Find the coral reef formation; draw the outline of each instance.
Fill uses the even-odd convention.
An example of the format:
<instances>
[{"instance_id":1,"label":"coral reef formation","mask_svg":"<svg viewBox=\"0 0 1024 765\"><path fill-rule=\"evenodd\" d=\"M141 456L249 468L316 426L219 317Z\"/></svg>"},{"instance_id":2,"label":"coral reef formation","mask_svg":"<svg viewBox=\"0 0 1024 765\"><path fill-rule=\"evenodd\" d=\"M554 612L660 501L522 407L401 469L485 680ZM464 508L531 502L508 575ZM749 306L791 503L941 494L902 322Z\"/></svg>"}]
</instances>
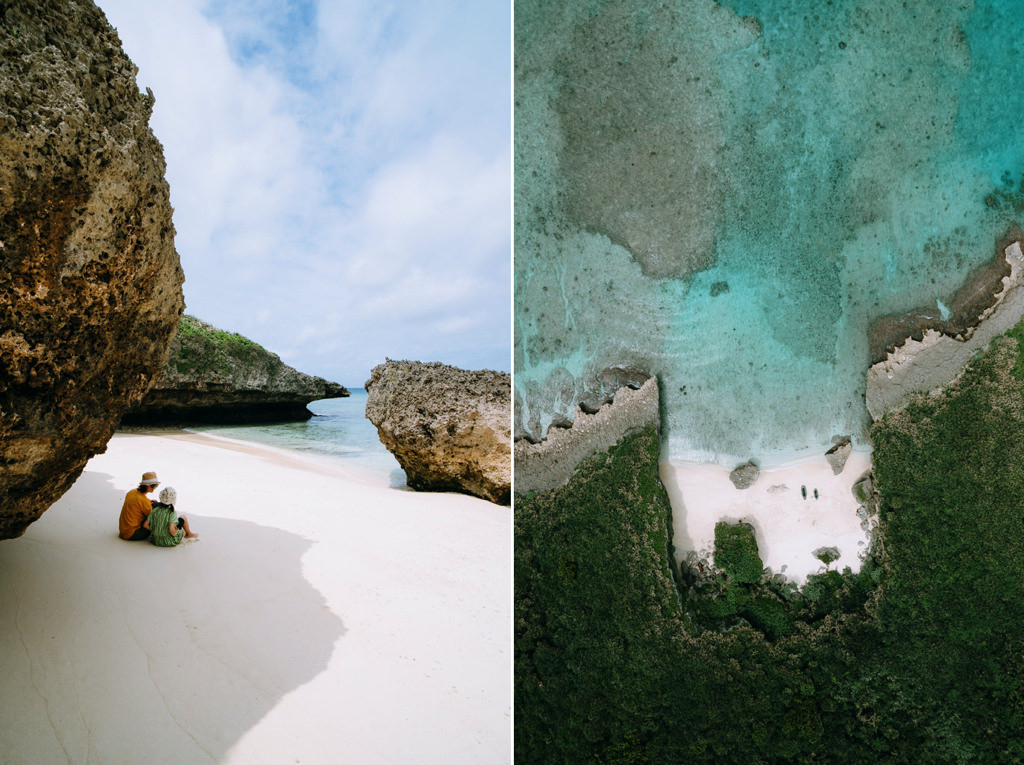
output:
<instances>
[{"instance_id":1,"label":"coral reef formation","mask_svg":"<svg viewBox=\"0 0 1024 765\"><path fill-rule=\"evenodd\" d=\"M302 373L283 363L279 357L240 335L223 331L191 316L183 316L178 334L171 343L170 357L143 400L129 411L123 420L125 424L276 422L308 419L312 414L305 406L312 401L349 396L349 391L342 385Z\"/></svg>"},{"instance_id":2,"label":"coral reef formation","mask_svg":"<svg viewBox=\"0 0 1024 765\"><path fill-rule=\"evenodd\" d=\"M1012 40L1024 37L1024 22L999 3L877 4L835 0L824 14L766 0L740 2L624 0L550 2L519 0L515 17L515 433L534 441L571 422L576 407L603 393L599 376L614 363L643 370L660 379L662 429L667 458L733 466L751 455L782 455L808 447L808 434L844 433L864 443L872 420L864 405L864 367L915 328L918 314L959 330L987 305L1004 266L991 263L994 243L1010 237L1024 210L1024 147L1018 120L1024 95ZM957 292L971 274L971 288Z\"/></svg>"},{"instance_id":3,"label":"coral reef formation","mask_svg":"<svg viewBox=\"0 0 1024 765\"><path fill-rule=\"evenodd\" d=\"M88 0L17 0L0 6L0 328L0 538L17 537L72 485L91 456L102 451L125 410L141 398L164 362L183 307L181 267L174 246L174 231L162 147L147 126L154 102L152 92L139 93L135 69L101 11Z\"/></svg>"},{"instance_id":4,"label":"coral reef formation","mask_svg":"<svg viewBox=\"0 0 1024 765\"><path fill-rule=\"evenodd\" d=\"M509 504L511 499L511 379L509 374L489 370L469 371L436 362L388 361L374 368L365 386L368 394L366 416L377 428L381 442L394 454L406 474L408 486L421 491L454 491L474 495L499 504Z\"/></svg>"}]
</instances>

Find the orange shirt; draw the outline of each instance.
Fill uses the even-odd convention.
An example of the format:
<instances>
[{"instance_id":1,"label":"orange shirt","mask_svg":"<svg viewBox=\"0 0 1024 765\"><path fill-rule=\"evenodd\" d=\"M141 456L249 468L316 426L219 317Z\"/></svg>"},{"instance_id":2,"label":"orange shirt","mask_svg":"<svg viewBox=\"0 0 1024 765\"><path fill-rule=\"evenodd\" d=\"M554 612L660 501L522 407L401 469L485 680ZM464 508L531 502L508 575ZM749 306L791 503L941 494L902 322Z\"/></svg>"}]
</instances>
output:
<instances>
[{"instance_id":1,"label":"orange shirt","mask_svg":"<svg viewBox=\"0 0 1024 765\"><path fill-rule=\"evenodd\" d=\"M119 519L119 536L123 539L130 539L133 534L141 528L144 522L152 510L151 500L136 488L129 491L126 496L122 507Z\"/></svg>"}]
</instances>

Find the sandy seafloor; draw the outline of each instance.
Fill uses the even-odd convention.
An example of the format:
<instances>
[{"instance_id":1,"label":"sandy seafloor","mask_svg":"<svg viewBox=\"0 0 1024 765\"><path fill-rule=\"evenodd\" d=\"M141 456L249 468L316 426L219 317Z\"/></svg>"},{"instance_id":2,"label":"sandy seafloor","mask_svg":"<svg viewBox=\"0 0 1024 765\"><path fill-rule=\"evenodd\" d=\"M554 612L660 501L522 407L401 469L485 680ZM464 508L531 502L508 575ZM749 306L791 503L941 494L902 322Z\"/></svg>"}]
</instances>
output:
<instances>
[{"instance_id":1,"label":"sandy seafloor","mask_svg":"<svg viewBox=\"0 0 1024 765\"><path fill-rule=\"evenodd\" d=\"M416 493L328 458L187 433L116 434L104 454L94 457L72 489L19 539L0 541L0 721L3 763L402 763L498 763L510 761L511 744L511 510L465 495ZM201 538L168 550L117 538L117 516L124 495L148 469L177 490L179 507Z\"/></svg>"}]
</instances>

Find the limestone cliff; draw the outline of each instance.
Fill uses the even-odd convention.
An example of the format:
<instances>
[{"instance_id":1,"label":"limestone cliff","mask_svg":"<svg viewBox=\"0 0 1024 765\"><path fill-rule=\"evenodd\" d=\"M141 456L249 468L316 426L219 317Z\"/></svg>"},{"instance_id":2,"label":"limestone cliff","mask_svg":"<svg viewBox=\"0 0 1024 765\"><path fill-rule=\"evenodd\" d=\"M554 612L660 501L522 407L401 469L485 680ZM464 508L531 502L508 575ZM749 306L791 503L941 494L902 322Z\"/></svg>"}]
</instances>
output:
<instances>
[{"instance_id":1,"label":"limestone cliff","mask_svg":"<svg viewBox=\"0 0 1024 765\"><path fill-rule=\"evenodd\" d=\"M550 428L545 439L537 444L524 438L515 443L515 459L516 473L515 490L517 495L557 489L568 482L582 461L597 454L605 452L621 440L646 428L652 428L657 432L660 426L658 381L656 377L649 377L637 389L623 384L595 413L588 413L578 406L571 426L562 428Z\"/></svg>"},{"instance_id":2,"label":"limestone cliff","mask_svg":"<svg viewBox=\"0 0 1024 765\"><path fill-rule=\"evenodd\" d=\"M148 127L154 95L138 91L135 68L101 11L88 0L9 0L0 4L0 538L17 537L71 486L90 457L104 449L124 410L140 399L164 361L183 306L181 287L183 277L174 247L174 228L161 146Z\"/></svg>"},{"instance_id":3,"label":"limestone cliff","mask_svg":"<svg viewBox=\"0 0 1024 765\"><path fill-rule=\"evenodd\" d=\"M903 407L912 395L936 390L949 384L961 374L970 359L989 344L993 338L1011 329L1024 315L1024 256L1019 240L1004 248L1001 259L989 270L994 274L1004 274L997 280L992 279L987 289L974 290L970 280L964 289L986 295L985 300L980 302L982 308L958 334L950 334L944 326L926 327L918 336L911 335L901 344L892 348L868 370L866 378L866 404L873 420L879 420L886 412Z\"/></svg>"},{"instance_id":4,"label":"limestone cliff","mask_svg":"<svg viewBox=\"0 0 1024 765\"><path fill-rule=\"evenodd\" d=\"M414 489L428 491L452 491L471 494L499 504L510 504L511 493L511 379L509 374L487 370L469 371L435 362L389 361L372 369L370 380L364 384L368 394L366 416L377 428L381 442L393 453L406 473L408 485Z\"/></svg>"},{"instance_id":5,"label":"limestone cliff","mask_svg":"<svg viewBox=\"0 0 1024 765\"><path fill-rule=\"evenodd\" d=\"M143 400L126 414L123 423L130 424L272 422L302 420L312 416L306 405L315 400L349 396L349 391L339 384L304 374L283 363L279 357L240 335L220 330L194 317L184 316L170 348L170 357Z\"/></svg>"}]
</instances>

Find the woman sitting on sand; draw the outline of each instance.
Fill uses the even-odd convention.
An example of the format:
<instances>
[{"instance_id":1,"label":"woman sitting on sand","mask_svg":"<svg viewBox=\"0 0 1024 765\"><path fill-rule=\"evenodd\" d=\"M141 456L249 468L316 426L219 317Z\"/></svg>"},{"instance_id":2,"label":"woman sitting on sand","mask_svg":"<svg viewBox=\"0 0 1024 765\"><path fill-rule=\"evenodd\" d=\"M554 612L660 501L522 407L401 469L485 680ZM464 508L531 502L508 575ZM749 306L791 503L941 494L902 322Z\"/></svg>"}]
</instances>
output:
<instances>
[{"instance_id":1,"label":"woman sitting on sand","mask_svg":"<svg viewBox=\"0 0 1024 765\"><path fill-rule=\"evenodd\" d=\"M150 540L154 545L167 547L174 546L180 543L183 537L197 538L196 534L192 533L186 517L177 515L174 506L176 499L176 490L172 487L168 486L161 491L158 502L152 503L152 511L148 519L151 535Z\"/></svg>"}]
</instances>

